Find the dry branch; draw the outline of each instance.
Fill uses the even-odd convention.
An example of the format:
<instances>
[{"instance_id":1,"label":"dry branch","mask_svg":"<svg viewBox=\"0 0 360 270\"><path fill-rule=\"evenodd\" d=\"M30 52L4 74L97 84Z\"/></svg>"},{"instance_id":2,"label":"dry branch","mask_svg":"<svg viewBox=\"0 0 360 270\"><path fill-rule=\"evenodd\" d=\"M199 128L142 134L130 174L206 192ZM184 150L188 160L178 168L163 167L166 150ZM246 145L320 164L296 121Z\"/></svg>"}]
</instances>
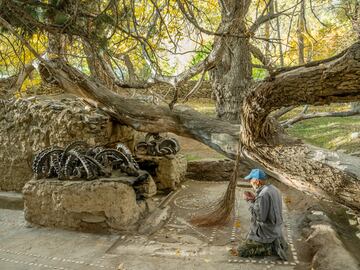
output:
<instances>
[{"instance_id":1,"label":"dry branch","mask_svg":"<svg viewBox=\"0 0 360 270\"><path fill-rule=\"evenodd\" d=\"M359 115L360 113L359 111L349 110L348 111L334 112L316 112L307 114L301 113L299 114L295 117L282 122L281 123L282 126L284 127L288 127L298 122L305 120L323 117L346 117L350 116Z\"/></svg>"}]
</instances>

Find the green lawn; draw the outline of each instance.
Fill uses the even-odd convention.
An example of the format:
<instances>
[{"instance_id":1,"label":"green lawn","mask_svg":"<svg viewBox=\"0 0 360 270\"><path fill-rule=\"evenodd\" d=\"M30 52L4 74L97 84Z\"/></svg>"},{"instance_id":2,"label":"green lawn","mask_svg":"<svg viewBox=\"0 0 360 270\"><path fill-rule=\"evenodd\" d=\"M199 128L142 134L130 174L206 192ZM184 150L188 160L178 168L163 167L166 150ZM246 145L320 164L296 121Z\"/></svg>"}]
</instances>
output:
<instances>
[{"instance_id":1,"label":"green lawn","mask_svg":"<svg viewBox=\"0 0 360 270\"><path fill-rule=\"evenodd\" d=\"M291 135L302 139L309 144L334 150L338 150L342 149L348 152L360 152L360 139L350 140L350 134L354 132L360 132L360 115L357 116L345 117L325 117L306 120L295 124L291 127L287 128L287 132ZM215 116L215 106L214 101L206 99L193 99L186 104L203 113L213 117ZM307 113L316 112L328 112L349 110L350 106L347 104L330 104L332 105L320 106L309 106ZM291 118L295 116L303 110L302 106L294 109L283 116L280 120L283 120Z\"/></svg>"},{"instance_id":2,"label":"green lawn","mask_svg":"<svg viewBox=\"0 0 360 270\"><path fill-rule=\"evenodd\" d=\"M287 129L288 133L302 139L307 142L314 145L334 150L339 149L343 149L350 152L355 152L360 151L360 139L351 140L350 134L354 132L360 132L360 116L352 116L350 117L345 117L341 118L337 117L327 117L311 119L294 124L294 126Z\"/></svg>"}]
</instances>

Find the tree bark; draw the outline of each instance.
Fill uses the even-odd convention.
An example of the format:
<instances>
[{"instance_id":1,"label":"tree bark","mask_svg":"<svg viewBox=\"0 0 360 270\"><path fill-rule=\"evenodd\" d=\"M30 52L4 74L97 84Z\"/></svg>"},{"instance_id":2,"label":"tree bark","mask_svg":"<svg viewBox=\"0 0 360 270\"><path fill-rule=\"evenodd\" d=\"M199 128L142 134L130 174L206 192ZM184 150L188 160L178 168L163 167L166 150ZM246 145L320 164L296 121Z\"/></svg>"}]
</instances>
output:
<instances>
[{"instance_id":1,"label":"tree bark","mask_svg":"<svg viewBox=\"0 0 360 270\"><path fill-rule=\"evenodd\" d=\"M284 65L284 58L282 46L282 44L281 42L277 45L279 46L279 50L280 66L283 67ZM281 36L280 21L278 16L276 19L276 25L278 41L279 40L281 41ZM274 3L275 13L278 13L278 0L274 0Z\"/></svg>"},{"instance_id":2,"label":"tree bark","mask_svg":"<svg viewBox=\"0 0 360 270\"><path fill-rule=\"evenodd\" d=\"M250 88L252 84L252 68L249 38L225 37L216 37L214 44L220 43L225 48L221 59L211 71L212 86L216 100L216 110L218 118L235 122L239 122L240 118L240 110L242 102L247 92ZM244 36L247 32L245 22L245 18L251 1L240 1L232 0L227 2L227 8L230 12L222 9L222 23L219 25L225 25L230 19L232 22L232 26L229 32L232 34Z\"/></svg>"},{"instance_id":3,"label":"tree bark","mask_svg":"<svg viewBox=\"0 0 360 270\"><path fill-rule=\"evenodd\" d=\"M348 156L335 154L328 151L307 146L286 136L268 114L283 106L289 106L307 104L315 104L319 105L335 102L360 101L360 43L356 43L340 56L332 60L313 64L307 67L302 67L281 73L259 84L245 99L242 108L243 113L241 129L241 156L242 160L252 166L259 166L284 183L322 199L333 200L360 212L360 171L358 166L351 166L352 163L360 164L360 159L352 156L351 164L345 164L350 160ZM61 86L68 91L92 101L93 105L102 108L119 121L140 131L149 132L172 132L179 135L193 138L234 159L238 143L240 125L232 124L226 121L209 118L186 107L177 106L172 110L166 107L155 106L124 98L110 91L100 84L92 81L77 70L63 63L53 62L48 63L49 68L54 74Z\"/></svg>"},{"instance_id":4,"label":"tree bark","mask_svg":"<svg viewBox=\"0 0 360 270\"><path fill-rule=\"evenodd\" d=\"M15 94L15 93L20 91L22 86L24 82L35 68L32 64L32 63L24 65L19 73L10 77L1 80L0 83L0 90L1 92L0 97L5 98L9 98Z\"/></svg>"},{"instance_id":5,"label":"tree bark","mask_svg":"<svg viewBox=\"0 0 360 270\"><path fill-rule=\"evenodd\" d=\"M24 82L30 75L35 68L32 63L25 65L21 70L16 79L17 80L14 80L11 86L11 90L10 90L12 93L19 92Z\"/></svg>"},{"instance_id":6,"label":"tree bark","mask_svg":"<svg viewBox=\"0 0 360 270\"><path fill-rule=\"evenodd\" d=\"M246 39L239 39L233 38L232 40L227 42L229 47L225 51L222 57L222 61L211 71L212 87L216 100L216 110L218 118L235 122L239 122L241 113L240 109L244 98L252 85L252 76L251 72L252 68L251 61L251 57L249 45L249 41Z\"/></svg>"},{"instance_id":7,"label":"tree bark","mask_svg":"<svg viewBox=\"0 0 360 270\"><path fill-rule=\"evenodd\" d=\"M83 48L86 56L87 63L90 71L91 76L97 79L109 89L113 90L116 86L116 80L117 80L116 76L108 65L110 65L109 61L111 60L109 59L105 59L104 55L102 55L98 52L94 51L94 49L88 44L84 40L83 44Z\"/></svg>"},{"instance_id":8,"label":"tree bark","mask_svg":"<svg viewBox=\"0 0 360 270\"><path fill-rule=\"evenodd\" d=\"M298 37L298 53L299 65L301 65L305 63L304 50L305 45L304 44L305 23L305 0L302 0L300 8L300 11L298 21L297 35Z\"/></svg>"},{"instance_id":9,"label":"tree bark","mask_svg":"<svg viewBox=\"0 0 360 270\"><path fill-rule=\"evenodd\" d=\"M270 40L270 38L271 20L269 20L265 22L265 38L269 40ZM267 9L267 16L274 16L274 0L272 0L269 4L268 8ZM265 57L268 59L272 58L271 57L270 46L270 42L266 42L265 47ZM277 18L278 20L278 17Z\"/></svg>"}]
</instances>

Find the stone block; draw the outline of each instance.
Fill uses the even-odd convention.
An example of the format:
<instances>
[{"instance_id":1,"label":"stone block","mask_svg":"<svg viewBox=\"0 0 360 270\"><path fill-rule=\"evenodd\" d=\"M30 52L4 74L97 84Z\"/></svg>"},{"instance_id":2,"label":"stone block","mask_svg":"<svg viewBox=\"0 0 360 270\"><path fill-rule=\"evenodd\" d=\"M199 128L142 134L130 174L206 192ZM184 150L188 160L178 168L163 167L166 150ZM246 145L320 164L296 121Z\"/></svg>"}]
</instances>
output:
<instances>
[{"instance_id":1,"label":"stone block","mask_svg":"<svg viewBox=\"0 0 360 270\"><path fill-rule=\"evenodd\" d=\"M91 181L61 181L55 180L30 180L23 188L25 219L31 223L43 226L56 227L86 231L98 231L127 230L134 229L134 226L139 219L142 211L136 200L136 194L133 188L128 184L118 179L102 179Z\"/></svg>"},{"instance_id":2,"label":"stone block","mask_svg":"<svg viewBox=\"0 0 360 270\"><path fill-rule=\"evenodd\" d=\"M140 168L149 172L154 179L158 190L175 190L179 185L185 178L186 173L187 169L187 162L186 158L182 155L178 154L179 155L163 156L164 157L140 155L136 157L139 161Z\"/></svg>"}]
</instances>

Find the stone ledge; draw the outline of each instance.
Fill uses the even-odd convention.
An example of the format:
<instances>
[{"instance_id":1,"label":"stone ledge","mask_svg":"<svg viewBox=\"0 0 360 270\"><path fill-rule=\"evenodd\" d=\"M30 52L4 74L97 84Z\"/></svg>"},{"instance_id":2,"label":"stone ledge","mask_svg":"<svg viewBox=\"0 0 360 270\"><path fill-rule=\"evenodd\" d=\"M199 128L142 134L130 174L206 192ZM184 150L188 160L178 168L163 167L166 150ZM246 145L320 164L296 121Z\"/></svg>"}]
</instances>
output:
<instances>
[{"instance_id":1,"label":"stone ledge","mask_svg":"<svg viewBox=\"0 0 360 270\"><path fill-rule=\"evenodd\" d=\"M135 190L129 184L125 183L119 179L114 178L106 180L102 179L91 181L62 181L54 179L48 180L31 180L23 187L25 219L31 223L43 226L65 228L74 230L104 232L131 230L135 229L137 221L141 218L142 212L142 207L137 203Z\"/></svg>"},{"instance_id":2,"label":"stone ledge","mask_svg":"<svg viewBox=\"0 0 360 270\"><path fill-rule=\"evenodd\" d=\"M7 209L18 210L22 210L24 207L24 202L23 197L21 193L11 192L0 192L0 208Z\"/></svg>"},{"instance_id":3,"label":"stone ledge","mask_svg":"<svg viewBox=\"0 0 360 270\"><path fill-rule=\"evenodd\" d=\"M234 167L234 160L225 159L223 160L200 160L192 161L188 162L188 165L186 175L187 178L199 181L229 181L232 175ZM245 177L249 172L251 168L244 164L240 162L239 173L239 177Z\"/></svg>"}]
</instances>

